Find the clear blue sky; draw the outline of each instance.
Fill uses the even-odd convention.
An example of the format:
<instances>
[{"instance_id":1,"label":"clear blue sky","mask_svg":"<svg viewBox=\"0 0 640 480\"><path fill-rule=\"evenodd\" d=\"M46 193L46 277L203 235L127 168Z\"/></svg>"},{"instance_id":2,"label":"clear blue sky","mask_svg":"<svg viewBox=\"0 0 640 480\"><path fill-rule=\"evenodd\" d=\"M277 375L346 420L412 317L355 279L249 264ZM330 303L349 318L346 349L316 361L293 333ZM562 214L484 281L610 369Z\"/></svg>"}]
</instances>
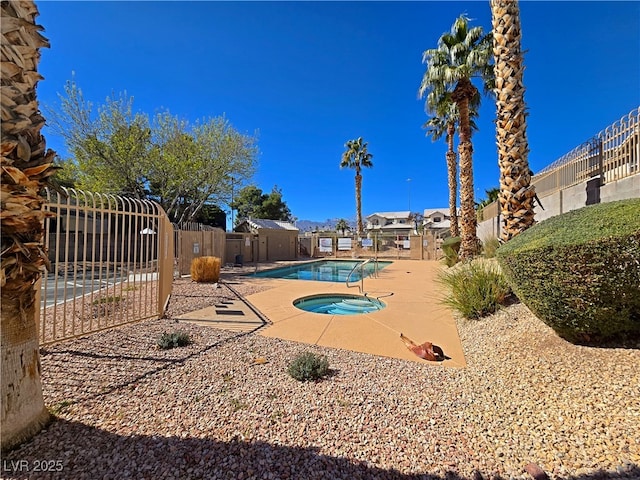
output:
<instances>
[{"instance_id":1,"label":"clear blue sky","mask_svg":"<svg viewBox=\"0 0 640 480\"><path fill-rule=\"evenodd\" d=\"M151 115L160 108L191 121L225 114L236 129L247 134L259 130L259 169L254 183L267 193L275 185L282 189L284 199L298 219L321 221L333 217L355 219L354 171L338 168L345 141L362 136L368 143L375 167L364 170L362 206L364 216L378 211L419 210L448 206L444 141L433 143L422 128L427 118L417 92L424 70L421 53L432 46L462 12L487 31L491 28L489 0L469 2L78 2L38 1L39 19L52 48L43 50L40 71L45 78L38 86L39 102L52 105L73 73L86 98L97 105L114 92L125 92L134 97L135 108ZM530 165L535 173L640 105L640 2L551 2L525 1L520 4L523 36ZM486 189L499 185L495 138L495 105L486 97L478 123L481 130L473 136L476 197L483 198ZM45 128L49 148L65 153L63 142Z\"/></svg>"}]
</instances>

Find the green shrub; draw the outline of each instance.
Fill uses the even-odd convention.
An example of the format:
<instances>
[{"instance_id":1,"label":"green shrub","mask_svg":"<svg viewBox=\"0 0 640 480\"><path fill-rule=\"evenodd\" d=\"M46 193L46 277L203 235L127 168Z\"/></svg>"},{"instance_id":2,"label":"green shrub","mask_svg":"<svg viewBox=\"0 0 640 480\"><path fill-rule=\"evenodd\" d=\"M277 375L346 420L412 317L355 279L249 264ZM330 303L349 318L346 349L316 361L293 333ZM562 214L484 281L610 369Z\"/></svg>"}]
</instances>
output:
<instances>
[{"instance_id":1,"label":"green shrub","mask_svg":"<svg viewBox=\"0 0 640 480\"><path fill-rule=\"evenodd\" d=\"M218 282L220 275L221 259L217 257L207 256L197 257L193 259L190 268L191 277L193 281L201 283L212 282Z\"/></svg>"},{"instance_id":2,"label":"green shrub","mask_svg":"<svg viewBox=\"0 0 640 480\"><path fill-rule=\"evenodd\" d=\"M445 264L449 267L451 267L458 263L459 259L458 253L460 248L461 242L461 237L449 237L443 241L441 247L445 256L443 260Z\"/></svg>"},{"instance_id":3,"label":"green shrub","mask_svg":"<svg viewBox=\"0 0 640 480\"><path fill-rule=\"evenodd\" d=\"M450 269L441 271L438 276L438 282L446 288L448 294L443 298L442 303L459 312L466 319L476 319L496 312L510 294L510 289L496 261L489 261L481 259L477 259L470 262L461 263Z\"/></svg>"},{"instance_id":4,"label":"green shrub","mask_svg":"<svg viewBox=\"0 0 640 480\"><path fill-rule=\"evenodd\" d=\"M296 357L288 366L288 373L295 379L301 381L308 381L320 379L329 373L329 363L325 356L320 356L310 352L304 352Z\"/></svg>"},{"instance_id":5,"label":"green shrub","mask_svg":"<svg viewBox=\"0 0 640 480\"><path fill-rule=\"evenodd\" d=\"M631 199L589 206L545 220L512 239L497 250L497 257L507 279L520 300L528 306L534 314L567 340L578 343L596 343L611 339L623 340L626 336L640 334L640 199Z\"/></svg>"},{"instance_id":6,"label":"green shrub","mask_svg":"<svg viewBox=\"0 0 640 480\"><path fill-rule=\"evenodd\" d=\"M177 347L181 347L186 346L192 343L192 341L187 333L178 331L179 332L168 333L164 332L161 336L157 342L157 346L161 349L169 349Z\"/></svg>"},{"instance_id":7,"label":"green shrub","mask_svg":"<svg viewBox=\"0 0 640 480\"><path fill-rule=\"evenodd\" d=\"M500 240L496 237L490 237L485 240L482 244L482 253L485 258L493 258L496 256L496 252L500 245Z\"/></svg>"}]
</instances>

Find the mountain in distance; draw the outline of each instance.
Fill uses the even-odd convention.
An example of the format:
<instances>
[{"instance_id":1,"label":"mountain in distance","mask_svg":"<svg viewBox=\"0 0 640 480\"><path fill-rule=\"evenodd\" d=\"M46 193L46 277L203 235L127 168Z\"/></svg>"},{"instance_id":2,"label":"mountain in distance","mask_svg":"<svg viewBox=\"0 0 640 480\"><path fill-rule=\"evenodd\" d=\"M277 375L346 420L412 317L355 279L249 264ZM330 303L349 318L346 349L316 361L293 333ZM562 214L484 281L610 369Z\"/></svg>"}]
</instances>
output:
<instances>
[{"instance_id":1,"label":"mountain in distance","mask_svg":"<svg viewBox=\"0 0 640 480\"><path fill-rule=\"evenodd\" d=\"M295 222L295 226L296 225L300 232L325 231L335 231L335 226L340 219L341 218L333 218L321 222L309 220L299 220ZM345 219L352 230L355 230L355 220L351 219Z\"/></svg>"}]
</instances>

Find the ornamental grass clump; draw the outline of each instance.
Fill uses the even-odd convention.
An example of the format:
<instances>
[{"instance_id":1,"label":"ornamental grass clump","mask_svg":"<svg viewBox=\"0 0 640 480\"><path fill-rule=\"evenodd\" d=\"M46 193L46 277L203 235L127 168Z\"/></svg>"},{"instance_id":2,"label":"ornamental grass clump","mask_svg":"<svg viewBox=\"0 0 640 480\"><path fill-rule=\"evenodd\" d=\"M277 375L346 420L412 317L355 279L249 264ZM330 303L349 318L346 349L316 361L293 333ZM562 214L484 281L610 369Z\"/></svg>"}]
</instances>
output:
<instances>
[{"instance_id":1,"label":"ornamental grass clump","mask_svg":"<svg viewBox=\"0 0 640 480\"><path fill-rule=\"evenodd\" d=\"M288 366L288 373L295 379L303 382L316 380L321 378L328 374L329 370L329 364L327 358L310 352L304 352L296 357Z\"/></svg>"},{"instance_id":2,"label":"ornamental grass clump","mask_svg":"<svg viewBox=\"0 0 640 480\"><path fill-rule=\"evenodd\" d=\"M170 333L164 332L158 340L157 343L158 348L163 349L163 350L168 349L190 345L192 341L187 333L179 331Z\"/></svg>"},{"instance_id":3,"label":"ornamental grass clump","mask_svg":"<svg viewBox=\"0 0 640 480\"><path fill-rule=\"evenodd\" d=\"M610 341L623 341L640 336L640 199L636 198L588 206L547 219L513 238L497 250L497 258L507 279L520 300L541 320L551 327L562 337L574 343L598 344Z\"/></svg>"},{"instance_id":4,"label":"ornamental grass clump","mask_svg":"<svg viewBox=\"0 0 640 480\"><path fill-rule=\"evenodd\" d=\"M441 247L444 254L443 261L448 267L452 267L459 262L459 251L461 244L461 237L449 237L443 241Z\"/></svg>"},{"instance_id":5,"label":"ornamental grass clump","mask_svg":"<svg viewBox=\"0 0 640 480\"><path fill-rule=\"evenodd\" d=\"M497 262L489 260L477 259L472 261L457 264L454 268L440 271L437 281L445 287L446 293L442 303L459 312L466 319L477 319L495 313L505 302L511 292L510 288Z\"/></svg>"},{"instance_id":6,"label":"ornamental grass clump","mask_svg":"<svg viewBox=\"0 0 640 480\"><path fill-rule=\"evenodd\" d=\"M495 258L496 252L500 245L499 239L494 236L486 239L482 242L482 256L485 258Z\"/></svg>"},{"instance_id":7,"label":"ornamental grass clump","mask_svg":"<svg viewBox=\"0 0 640 480\"><path fill-rule=\"evenodd\" d=\"M217 257L207 256L194 258L192 261L190 271L192 280L199 283L218 282L220 277L221 259Z\"/></svg>"}]
</instances>

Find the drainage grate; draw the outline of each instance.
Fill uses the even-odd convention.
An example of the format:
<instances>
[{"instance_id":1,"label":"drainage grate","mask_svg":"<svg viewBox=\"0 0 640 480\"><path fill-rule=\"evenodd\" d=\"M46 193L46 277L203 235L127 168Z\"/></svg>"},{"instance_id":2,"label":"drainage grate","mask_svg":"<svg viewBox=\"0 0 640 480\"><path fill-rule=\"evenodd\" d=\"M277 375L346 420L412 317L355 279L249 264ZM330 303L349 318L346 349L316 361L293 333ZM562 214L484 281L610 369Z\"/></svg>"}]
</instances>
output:
<instances>
[{"instance_id":1,"label":"drainage grate","mask_svg":"<svg viewBox=\"0 0 640 480\"><path fill-rule=\"evenodd\" d=\"M216 309L216 314L221 315L240 315L244 316L245 314L243 311L239 310L220 310Z\"/></svg>"}]
</instances>

